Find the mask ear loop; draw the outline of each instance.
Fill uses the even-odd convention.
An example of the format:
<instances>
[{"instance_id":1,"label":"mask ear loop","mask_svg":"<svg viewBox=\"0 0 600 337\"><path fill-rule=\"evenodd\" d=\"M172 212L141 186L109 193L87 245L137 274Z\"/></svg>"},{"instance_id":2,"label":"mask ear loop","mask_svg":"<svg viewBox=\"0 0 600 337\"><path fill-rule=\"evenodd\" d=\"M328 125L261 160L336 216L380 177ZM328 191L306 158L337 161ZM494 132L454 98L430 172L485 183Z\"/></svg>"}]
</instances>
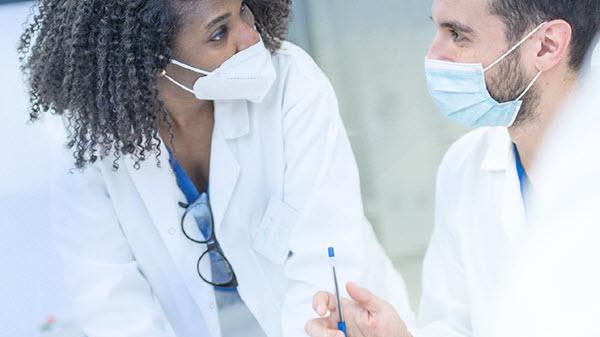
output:
<instances>
[{"instance_id":1,"label":"mask ear loop","mask_svg":"<svg viewBox=\"0 0 600 337\"><path fill-rule=\"evenodd\" d=\"M166 70L162 70L162 71L160 74L160 76L164 77L171 82L182 89L194 95L195 95L195 92L192 90L183 85L171 77L166 73Z\"/></svg>"},{"instance_id":2,"label":"mask ear loop","mask_svg":"<svg viewBox=\"0 0 600 337\"><path fill-rule=\"evenodd\" d=\"M178 66L191 71L207 76L211 74L211 72L210 72L190 66L174 59L173 58L170 62ZM164 77L182 89L194 95L196 93L192 90L183 85L171 77L166 73L166 70L163 70L160 75Z\"/></svg>"},{"instance_id":3,"label":"mask ear loop","mask_svg":"<svg viewBox=\"0 0 600 337\"><path fill-rule=\"evenodd\" d=\"M532 36L540 30L547 22L544 22L541 24L521 40L509 50L505 53L498 59L483 70L486 72L504 59L518 48Z\"/></svg>"},{"instance_id":4,"label":"mask ear loop","mask_svg":"<svg viewBox=\"0 0 600 337\"><path fill-rule=\"evenodd\" d=\"M209 75L212 73L201 69L196 68L183 63L173 59L171 62L172 63L185 69L190 70L197 73L208 76Z\"/></svg>"},{"instance_id":5,"label":"mask ear loop","mask_svg":"<svg viewBox=\"0 0 600 337\"><path fill-rule=\"evenodd\" d=\"M523 99L523 98L529 91L537 81L543 72L541 71L538 72L538 73L524 91L516 100L517 101L519 101Z\"/></svg>"}]
</instances>

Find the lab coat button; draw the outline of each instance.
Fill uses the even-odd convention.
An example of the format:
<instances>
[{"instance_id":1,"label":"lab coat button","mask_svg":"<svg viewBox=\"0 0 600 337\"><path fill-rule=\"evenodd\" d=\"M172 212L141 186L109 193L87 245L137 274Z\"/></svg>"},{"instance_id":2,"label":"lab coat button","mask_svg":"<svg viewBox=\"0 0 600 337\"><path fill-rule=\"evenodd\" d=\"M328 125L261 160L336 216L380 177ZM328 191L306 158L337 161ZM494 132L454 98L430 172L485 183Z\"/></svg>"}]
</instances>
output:
<instances>
[{"instance_id":1,"label":"lab coat button","mask_svg":"<svg viewBox=\"0 0 600 337\"><path fill-rule=\"evenodd\" d=\"M215 303L214 302L210 302L209 307L212 311L213 310L215 309Z\"/></svg>"},{"instance_id":2,"label":"lab coat button","mask_svg":"<svg viewBox=\"0 0 600 337\"><path fill-rule=\"evenodd\" d=\"M176 231L174 227L170 227L168 231L170 235L175 235Z\"/></svg>"}]
</instances>

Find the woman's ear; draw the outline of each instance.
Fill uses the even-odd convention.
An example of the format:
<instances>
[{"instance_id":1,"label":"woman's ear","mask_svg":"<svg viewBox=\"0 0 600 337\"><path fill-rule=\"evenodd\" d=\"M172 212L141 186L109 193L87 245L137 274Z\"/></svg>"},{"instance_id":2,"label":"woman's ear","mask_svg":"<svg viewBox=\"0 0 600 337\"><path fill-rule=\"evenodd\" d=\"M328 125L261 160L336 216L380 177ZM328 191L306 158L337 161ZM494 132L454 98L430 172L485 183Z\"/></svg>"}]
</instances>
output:
<instances>
[{"instance_id":1,"label":"woman's ear","mask_svg":"<svg viewBox=\"0 0 600 337\"><path fill-rule=\"evenodd\" d=\"M538 70L546 72L563 62L568 62L567 58L568 58L571 47L572 33L572 28L570 24L563 20L554 20L545 24L539 33L540 41L539 51L537 55L536 66Z\"/></svg>"}]
</instances>

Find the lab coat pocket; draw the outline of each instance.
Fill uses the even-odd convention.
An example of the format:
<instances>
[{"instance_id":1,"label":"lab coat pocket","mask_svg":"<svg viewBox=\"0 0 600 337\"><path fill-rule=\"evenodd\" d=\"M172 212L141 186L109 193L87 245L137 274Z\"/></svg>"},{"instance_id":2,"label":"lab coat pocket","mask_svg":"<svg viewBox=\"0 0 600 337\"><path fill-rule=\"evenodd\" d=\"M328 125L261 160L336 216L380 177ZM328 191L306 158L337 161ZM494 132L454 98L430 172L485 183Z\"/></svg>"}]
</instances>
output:
<instances>
[{"instance_id":1,"label":"lab coat pocket","mask_svg":"<svg viewBox=\"0 0 600 337\"><path fill-rule=\"evenodd\" d=\"M288 205L277 198L272 198L269 203L259 226L254 230L253 237L253 246L254 250L270 261L278 265L283 265L292 253L290 250L290 241L292 231L298 217L298 213Z\"/></svg>"}]
</instances>

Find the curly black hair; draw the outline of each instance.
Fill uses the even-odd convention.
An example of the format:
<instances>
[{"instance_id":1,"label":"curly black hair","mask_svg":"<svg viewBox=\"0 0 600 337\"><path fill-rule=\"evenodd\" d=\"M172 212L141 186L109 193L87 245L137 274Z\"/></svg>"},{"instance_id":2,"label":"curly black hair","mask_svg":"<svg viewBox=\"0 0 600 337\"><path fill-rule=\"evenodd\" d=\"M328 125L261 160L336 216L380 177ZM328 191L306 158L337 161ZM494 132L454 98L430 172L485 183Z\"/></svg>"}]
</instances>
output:
<instances>
[{"instance_id":1,"label":"curly black hair","mask_svg":"<svg viewBox=\"0 0 600 337\"><path fill-rule=\"evenodd\" d=\"M68 122L68 147L72 149L76 167L80 168L114 154L113 169L119 169L118 161L122 155L133 155L137 169L149 154L154 154L160 167L160 140L158 130L159 121L168 126L171 137L172 121L158 95L157 76L167 65L172 56L174 42L185 18L185 6L199 0L39 0L33 7L35 14L22 35L18 49L23 71L28 80L30 95L30 120L35 121L45 112L64 116ZM257 27L267 47L273 52L279 48L287 32L291 8L291 0L246 0L255 16Z\"/></svg>"}]
</instances>

